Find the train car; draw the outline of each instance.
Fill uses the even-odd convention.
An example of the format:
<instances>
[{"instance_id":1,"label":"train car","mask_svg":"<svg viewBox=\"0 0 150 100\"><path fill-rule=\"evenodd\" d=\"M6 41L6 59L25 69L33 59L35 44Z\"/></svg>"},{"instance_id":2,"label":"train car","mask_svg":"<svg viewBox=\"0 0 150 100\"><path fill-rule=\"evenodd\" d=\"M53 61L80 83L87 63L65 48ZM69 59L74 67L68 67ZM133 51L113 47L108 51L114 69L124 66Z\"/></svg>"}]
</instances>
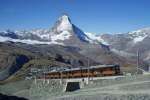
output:
<instances>
[{"instance_id":1,"label":"train car","mask_svg":"<svg viewBox=\"0 0 150 100\"><path fill-rule=\"evenodd\" d=\"M109 76L113 76L120 75L120 66L118 65L99 65L97 66L91 66L88 68L78 68L66 69L62 71L52 71L45 73L44 72L44 77L47 78L52 79L67 78L74 78L89 77L100 77Z\"/></svg>"}]
</instances>

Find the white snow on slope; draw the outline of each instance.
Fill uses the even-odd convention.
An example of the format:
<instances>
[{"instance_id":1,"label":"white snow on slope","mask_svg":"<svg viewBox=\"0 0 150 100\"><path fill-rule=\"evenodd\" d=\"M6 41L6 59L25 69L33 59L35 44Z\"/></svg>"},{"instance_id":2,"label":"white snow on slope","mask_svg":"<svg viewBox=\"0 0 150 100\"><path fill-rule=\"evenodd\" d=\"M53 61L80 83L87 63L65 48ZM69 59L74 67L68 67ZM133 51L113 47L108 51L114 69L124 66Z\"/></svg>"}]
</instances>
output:
<instances>
[{"instance_id":1,"label":"white snow on slope","mask_svg":"<svg viewBox=\"0 0 150 100\"><path fill-rule=\"evenodd\" d=\"M52 34L48 31L50 30L46 30L38 29L40 30L36 29L38 30L33 30L27 33L28 32L24 32L20 33L18 32L17 35L19 33L19 36L21 34L27 35L25 34L29 35L32 34L39 37L40 39L47 40L51 40L52 42L56 42L58 40L64 40L69 39L69 38L71 35L71 33L67 31L63 31L58 34Z\"/></svg>"},{"instance_id":2,"label":"white snow on slope","mask_svg":"<svg viewBox=\"0 0 150 100\"><path fill-rule=\"evenodd\" d=\"M95 42L100 42L105 45L109 45L105 40L100 37L102 36L95 35L97 34L85 32L86 35L91 39L90 42L97 43Z\"/></svg>"},{"instance_id":3,"label":"white snow on slope","mask_svg":"<svg viewBox=\"0 0 150 100\"><path fill-rule=\"evenodd\" d=\"M0 42L5 42L10 40L12 38L4 37L0 36Z\"/></svg>"},{"instance_id":4,"label":"white snow on slope","mask_svg":"<svg viewBox=\"0 0 150 100\"><path fill-rule=\"evenodd\" d=\"M142 41L148 36L137 36L139 37L135 37L133 40L134 43L137 43Z\"/></svg>"},{"instance_id":5,"label":"white snow on slope","mask_svg":"<svg viewBox=\"0 0 150 100\"><path fill-rule=\"evenodd\" d=\"M38 36L40 37L40 38L45 40L49 40L50 38L50 34L43 34Z\"/></svg>"},{"instance_id":6,"label":"white snow on slope","mask_svg":"<svg viewBox=\"0 0 150 100\"><path fill-rule=\"evenodd\" d=\"M64 15L62 16L58 19L61 23L60 24L57 28L57 30L58 32L66 30L66 31L69 30L67 31L72 30L72 25L68 16L66 15Z\"/></svg>"},{"instance_id":7,"label":"white snow on slope","mask_svg":"<svg viewBox=\"0 0 150 100\"><path fill-rule=\"evenodd\" d=\"M137 43L143 41L146 37L150 35L150 28L145 28L135 31L133 31L128 33L131 37L133 39L133 43Z\"/></svg>"},{"instance_id":8,"label":"white snow on slope","mask_svg":"<svg viewBox=\"0 0 150 100\"><path fill-rule=\"evenodd\" d=\"M35 29L37 30L33 30L29 32L41 38L42 39L48 40L50 36L49 30L47 29Z\"/></svg>"},{"instance_id":9,"label":"white snow on slope","mask_svg":"<svg viewBox=\"0 0 150 100\"><path fill-rule=\"evenodd\" d=\"M14 39L6 37L1 37L0 35L0 42L5 42L9 41L13 42L17 42L29 44L52 44L65 45L62 43L54 41L50 42L40 41L27 39L19 40L21 39Z\"/></svg>"},{"instance_id":10,"label":"white snow on slope","mask_svg":"<svg viewBox=\"0 0 150 100\"><path fill-rule=\"evenodd\" d=\"M127 33L134 36L144 36L150 34L150 27L146 27L148 28L145 28L138 30Z\"/></svg>"},{"instance_id":11,"label":"white snow on slope","mask_svg":"<svg viewBox=\"0 0 150 100\"><path fill-rule=\"evenodd\" d=\"M29 31L24 31L26 30L22 31L15 31L15 33L19 36L26 37L26 36L30 37L30 36L34 35L44 40L49 40L50 34L49 29L36 29Z\"/></svg>"},{"instance_id":12,"label":"white snow on slope","mask_svg":"<svg viewBox=\"0 0 150 100\"><path fill-rule=\"evenodd\" d=\"M64 31L62 32L61 33L56 35L56 34L51 36L51 40L53 41L62 40L70 39L69 38L71 35L72 34L67 31Z\"/></svg>"}]
</instances>

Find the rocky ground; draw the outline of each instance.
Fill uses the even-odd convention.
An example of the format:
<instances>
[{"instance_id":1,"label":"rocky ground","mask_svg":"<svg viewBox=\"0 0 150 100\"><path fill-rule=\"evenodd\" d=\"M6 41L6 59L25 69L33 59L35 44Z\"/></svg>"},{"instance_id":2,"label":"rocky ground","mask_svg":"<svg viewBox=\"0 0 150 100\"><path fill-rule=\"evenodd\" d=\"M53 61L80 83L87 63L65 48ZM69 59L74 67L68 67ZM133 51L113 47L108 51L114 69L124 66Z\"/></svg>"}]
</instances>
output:
<instances>
[{"instance_id":1,"label":"rocky ground","mask_svg":"<svg viewBox=\"0 0 150 100\"><path fill-rule=\"evenodd\" d=\"M56 97L54 100L150 100L150 76L141 76L135 77L137 76L131 76L133 77L128 77L120 78L113 80L115 79L101 80L97 80L92 82L88 85L87 85L82 89L78 91L66 94L65 95ZM50 100L49 98L48 100Z\"/></svg>"},{"instance_id":2,"label":"rocky ground","mask_svg":"<svg viewBox=\"0 0 150 100\"><path fill-rule=\"evenodd\" d=\"M45 80L47 81L41 80L36 80L38 81L32 80L28 80L20 81L3 85L0 86L0 92L4 94L11 95L28 98L30 100L150 100L150 77L149 75L143 76L139 75L141 76L130 76L122 77L114 79L105 79L91 80L89 84L84 86L85 87L81 89L73 92L64 92L64 84L63 86L60 82L60 80Z\"/></svg>"}]
</instances>

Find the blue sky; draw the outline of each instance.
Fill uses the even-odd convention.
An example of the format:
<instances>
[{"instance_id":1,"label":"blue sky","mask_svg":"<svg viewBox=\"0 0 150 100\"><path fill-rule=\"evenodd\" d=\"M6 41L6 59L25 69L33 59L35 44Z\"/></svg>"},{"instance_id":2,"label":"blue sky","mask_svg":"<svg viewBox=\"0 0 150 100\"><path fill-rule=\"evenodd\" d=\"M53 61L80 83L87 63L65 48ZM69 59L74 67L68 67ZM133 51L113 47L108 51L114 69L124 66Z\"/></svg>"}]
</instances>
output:
<instances>
[{"instance_id":1,"label":"blue sky","mask_svg":"<svg viewBox=\"0 0 150 100\"><path fill-rule=\"evenodd\" d=\"M79 27L84 31L88 32L101 33L113 33L124 32L133 31L142 28L146 27L150 27L150 0L0 0L0 30L7 30L5 29L17 30L41 28L50 28L55 22L59 16L63 13L68 13L73 23Z\"/></svg>"}]
</instances>

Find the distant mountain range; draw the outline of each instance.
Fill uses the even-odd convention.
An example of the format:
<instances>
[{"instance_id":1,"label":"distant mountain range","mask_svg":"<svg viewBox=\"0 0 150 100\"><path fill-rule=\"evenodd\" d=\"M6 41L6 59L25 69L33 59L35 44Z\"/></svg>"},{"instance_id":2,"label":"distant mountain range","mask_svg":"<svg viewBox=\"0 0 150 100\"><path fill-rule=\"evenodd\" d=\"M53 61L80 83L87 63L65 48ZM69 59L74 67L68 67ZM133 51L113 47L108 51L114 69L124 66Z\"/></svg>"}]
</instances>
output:
<instances>
[{"instance_id":1,"label":"distant mountain range","mask_svg":"<svg viewBox=\"0 0 150 100\"><path fill-rule=\"evenodd\" d=\"M80 46L77 44L81 44L86 42L90 44L102 44L106 46L110 46L114 49L126 51L129 51L129 48L131 48L135 47L140 44L143 43L145 44L149 39L150 37L150 28L147 28L131 32L126 33L112 34L103 34L97 35L93 33L84 32L72 23L70 19L67 15L64 15L59 18L58 19L53 27L49 29L37 29L29 31L23 30L25 31L12 31L8 30L3 32L0 32L0 42L4 42L8 41L25 43L30 44L55 44L67 46L73 45Z\"/></svg>"},{"instance_id":2,"label":"distant mountain range","mask_svg":"<svg viewBox=\"0 0 150 100\"><path fill-rule=\"evenodd\" d=\"M150 43L149 45L150 39L150 28L145 28L140 30L139 30L126 33L114 34L103 34L98 37L102 38L102 40L107 42L108 43L110 48L111 48L111 50L120 55L127 56L132 56L136 55L137 51L139 51L141 60L143 59L144 61L149 62L150 62Z\"/></svg>"},{"instance_id":3,"label":"distant mountain range","mask_svg":"<svg viewBox=\"0 0 150 100\"><path fill-rule=\"evenodd\" d=\"M29 31L11 31L9 30L4 32L0 32L0 41L2 42L6 41L19 42L30 44L51 44L68 45L78 43L80 43L84 41L92 43L98 43L98 41L96 42L92 39L87 36L84 32L73 24L71 22L70 18L68 16L64 15L57 20L54 26L50 29L40 29ZM68 39L69 41L71 43L68 43Z\"/></svg>"},{"instance_id":4,"label":"distant mountain range","mask_svg":"<svg viewBox=\"0 0 150 100\"><path fill-rule=\"evenodd\" d=\"M14 74L19 73L18 75L23 75L21 73L27 73L31 67L39 66L41 67L45 65L48 66L62 66L80 67L78 66L87 67L87 59L90 59L90 65L97 64L119 64L122 71L135 72L136 60L136 52L138 49L141 53L141 57L140 66L146 69L150 59L150 43L149 45L150 37L150 29L148 28L132 32L119 34L102 34L98 35L91 33L84 32L79 28L76 25L75 26L67 15L62 15L64 16L59 17L53 27L49 29L38 29L29 31L23 30L25 31L12 31L8 30L6 31L0 32L0 63L0 80L5 79ZM62 58L59 61L58 58ZM39 60L41 62L35 62ZM55 64L52 62L55 61Z\"/></svg>"}]
</instances>

